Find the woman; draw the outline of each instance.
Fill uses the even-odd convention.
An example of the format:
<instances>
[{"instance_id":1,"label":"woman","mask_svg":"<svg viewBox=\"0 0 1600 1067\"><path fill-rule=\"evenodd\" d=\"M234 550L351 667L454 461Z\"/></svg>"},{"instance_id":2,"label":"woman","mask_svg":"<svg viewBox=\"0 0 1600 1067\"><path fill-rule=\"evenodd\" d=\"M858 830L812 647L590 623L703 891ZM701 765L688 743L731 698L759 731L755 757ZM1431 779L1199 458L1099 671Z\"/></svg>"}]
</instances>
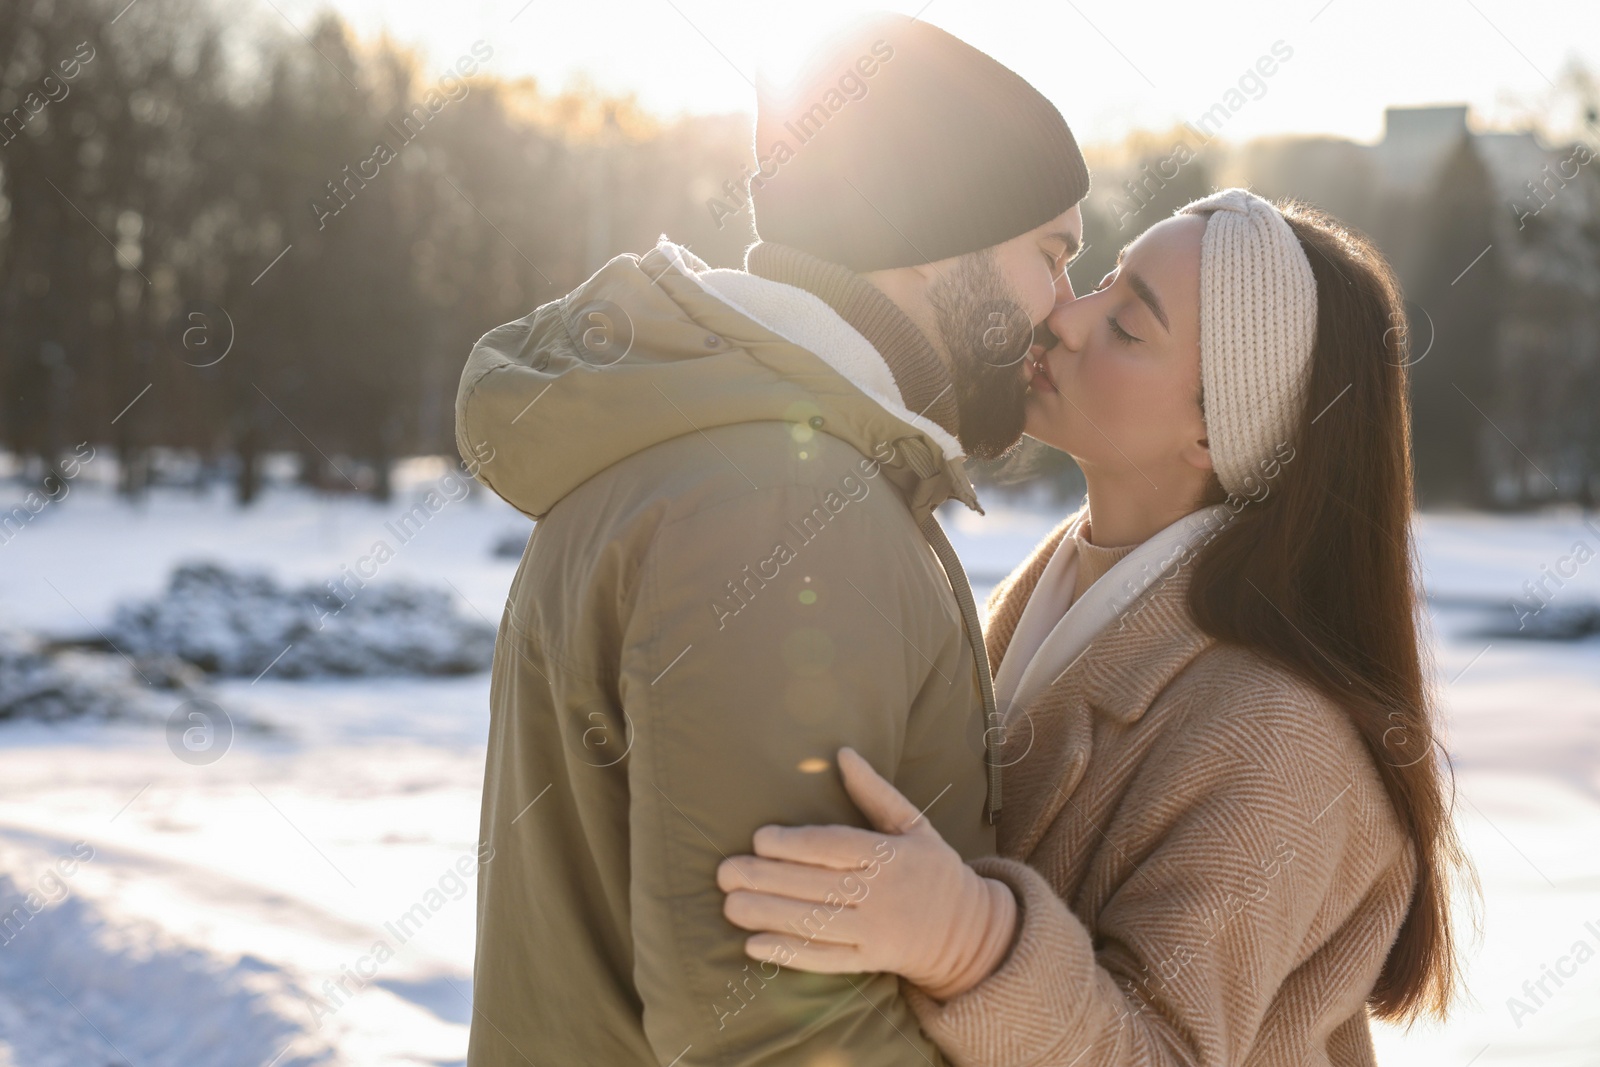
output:
<instances>
[{"instance_id":1,"label":"woman","mask_svg":"<svg viewBox=\"0 0 1600 1067\"><path fill-rule=\"evenodd\" d=\"M848 748L838 758L847 789L878 832L842 827L761 828L751 856L733 857L718 870L728 919L749 931L748 954L812 972L898 972L926 1031L957 1064L1371 1064L1370 1015L1395 1021L1444 1012L1456 981L1448 908L1450 873L1459 860L1439 765L1417 630L1402 303L1394 277L1373 246L1321 213L1232 189L1192 203L1133 242L1094 293L1058 307L1048 322L1059 343L1029 360L1028 435L1072 454L1086 475L1087 507L1057 528L991 597L987 642L1006 728L999 855L964 865L917 810ZM820 904L829 918L805 941L796 932ZM860 872L871 881L846 896L838 886Z\"/></svg>"}]
</instances>

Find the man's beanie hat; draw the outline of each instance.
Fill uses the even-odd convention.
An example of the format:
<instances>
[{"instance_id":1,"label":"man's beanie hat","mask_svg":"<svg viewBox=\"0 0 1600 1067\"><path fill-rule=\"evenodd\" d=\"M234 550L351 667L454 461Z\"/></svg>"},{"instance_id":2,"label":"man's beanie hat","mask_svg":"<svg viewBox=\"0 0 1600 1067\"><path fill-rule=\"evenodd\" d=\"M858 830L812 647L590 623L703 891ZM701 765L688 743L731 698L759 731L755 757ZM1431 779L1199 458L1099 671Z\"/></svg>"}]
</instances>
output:
<instances>
[{"instance_id":1,"label":"man's beanie hat","mask_svg":"<svg viewBox=\"0 0 1600 1067\"><path fill-rule=\"evenodd\" d=\"M759 91L755 139L757 173L749 180L754 219L761 240L789 246L860 272L932 262L997 245L1046 223L1082 200L1090 187L1087 167L1073 135L1057 108L1022 78L986 54L934 26L899 15L876 15L845 30L817 52L791 88Z\"/></svg>"}]
</instances>

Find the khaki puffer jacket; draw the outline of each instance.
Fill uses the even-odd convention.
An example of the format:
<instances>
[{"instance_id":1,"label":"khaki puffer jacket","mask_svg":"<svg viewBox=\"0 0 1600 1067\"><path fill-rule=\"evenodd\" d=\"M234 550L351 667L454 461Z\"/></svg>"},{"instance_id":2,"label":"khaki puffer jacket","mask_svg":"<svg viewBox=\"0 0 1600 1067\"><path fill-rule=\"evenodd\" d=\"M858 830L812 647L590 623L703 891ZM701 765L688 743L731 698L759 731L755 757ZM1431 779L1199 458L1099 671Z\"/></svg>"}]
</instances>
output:
<instances>
[{"instance_id":1,"label":"khaki puffer jacket","mask_svg":"<svg viewBox=\"0 0 1600 1067\"><path fill-rule=\"evenodd\" d=\"M780 970L743 955L744 933L726 922L713 874L723 856L748 851L754 829L767 822L866 824L828 769L838 746L850 744L888 774L966 858L994 853L994 829L987 820L983 666L950 582L922 528L934 507L952 497L976 505L967 477L926 435L870 398L827 363L728 306L692 277L704 265L658 248L642 258L619 256L573 293L485 336L469 357L456 407L458 446L486 486L538 521L509 594L496 649L481 835L494 851L481 876L470 1067L795 1064L916 1065L944 1062L921 1031L893 975L822 976Z\"/></svg>"}]
</instances>

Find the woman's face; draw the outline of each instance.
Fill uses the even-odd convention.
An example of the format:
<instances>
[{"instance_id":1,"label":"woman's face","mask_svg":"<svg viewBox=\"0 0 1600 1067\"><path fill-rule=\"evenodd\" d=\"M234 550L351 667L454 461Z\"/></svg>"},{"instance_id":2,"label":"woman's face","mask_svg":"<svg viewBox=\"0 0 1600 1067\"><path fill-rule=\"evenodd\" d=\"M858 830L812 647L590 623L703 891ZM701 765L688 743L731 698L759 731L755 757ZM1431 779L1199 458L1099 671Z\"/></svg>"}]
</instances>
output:
<instances>
[{"instance_id":1,"label":"woman's face","mask_svg":"<svg viewBox=\"0 0 1600 1067\"><path fill-rule=\"evenodd\" d=\"M1157 224L1124 249L1117 266L1094 292L1056 306L1046 323L1059 342L1048 351L1034 353L1044 370L1025 359L1022 371L1029 381L1025 428L1027 435L1071 454L1091 478L1098 474L1137 479L1156 487L1186 488L1211 467L1200 406L1199 265L1205 218L1180 215Z\"/></svg>"}]
</instances>

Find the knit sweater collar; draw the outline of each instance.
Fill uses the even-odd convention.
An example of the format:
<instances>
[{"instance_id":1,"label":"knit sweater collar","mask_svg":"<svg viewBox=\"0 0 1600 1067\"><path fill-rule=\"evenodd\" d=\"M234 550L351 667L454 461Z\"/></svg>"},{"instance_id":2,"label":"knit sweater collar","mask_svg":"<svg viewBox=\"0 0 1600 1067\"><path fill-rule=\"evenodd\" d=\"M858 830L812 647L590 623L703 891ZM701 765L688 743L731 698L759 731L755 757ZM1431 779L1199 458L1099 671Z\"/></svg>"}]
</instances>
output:
<instances>
[{"instance_id":1,"label":"knit sweater collar","mask_svg":"<svg viewBox=\"0 0 1600 1067\"><path fill-rule=\"evenodd\" d=\"M791 247L770 242L757 242L746 252L746 270L752 274L801 288L820 298L873 345L888 365L907 409L925 416L955 436L959 436L958 413L949 372L944 361L922 330L886 295L859 273Z\"/></svg>"},{"instance_id":2,"label":"knit sweater collar","mask_svg":"<svg viewBox=\"0 0 1600 1067\"><path fill-rule=\"evenodd\" d=\"M1137 545L1106 547L1093 544L1090 524L1087 520L1073 536L1077 561L1073 597L1073 603L1081 598L1086 590L1135 549Z\"/></svg>"}]
</instances>

